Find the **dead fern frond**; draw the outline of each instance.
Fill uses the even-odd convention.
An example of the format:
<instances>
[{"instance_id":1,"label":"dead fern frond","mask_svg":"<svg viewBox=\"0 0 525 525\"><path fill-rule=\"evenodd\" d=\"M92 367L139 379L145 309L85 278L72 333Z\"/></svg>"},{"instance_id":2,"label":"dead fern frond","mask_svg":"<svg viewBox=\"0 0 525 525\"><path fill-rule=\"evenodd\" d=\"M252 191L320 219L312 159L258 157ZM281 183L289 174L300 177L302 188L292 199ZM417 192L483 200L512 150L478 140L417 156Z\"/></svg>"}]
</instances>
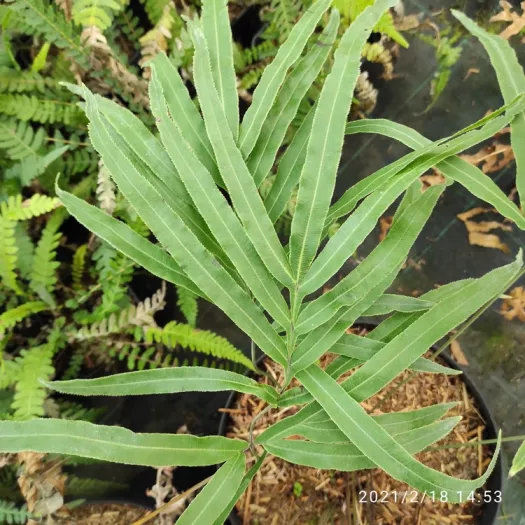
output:
<instances>
[{"instance_id":1,"label":"dead fern frond","mask_svg":"<svg viewBox=\"0 0 525 525\"><path fill-rule=\"evenodd\" d=\"M147 108L149 104L147 92L147 83L142 79L140 79L130 71L116 58L105 37L97 26L89 26L82 31L81 38L82 44L91 49L90 62L93 71L108 74L116 80L133 102ZM104 94L111 93L111 87L101 79L97 79L95 84L91 83L90 88L95 91Z\"/></svg>"},{"instance_id":2,"label":"dead fern frond","mask_svg":"<svg viewBox=\"0 0 525 525\"><path fill-rule=\"evenodd\" d=\"M109 172L104 165L102 159L99 162L99 170L97 180L97 185L96 194L101 209L110 215L112 215L116 205L115 185L112 180Z\"/></svg>"}]
</instances>

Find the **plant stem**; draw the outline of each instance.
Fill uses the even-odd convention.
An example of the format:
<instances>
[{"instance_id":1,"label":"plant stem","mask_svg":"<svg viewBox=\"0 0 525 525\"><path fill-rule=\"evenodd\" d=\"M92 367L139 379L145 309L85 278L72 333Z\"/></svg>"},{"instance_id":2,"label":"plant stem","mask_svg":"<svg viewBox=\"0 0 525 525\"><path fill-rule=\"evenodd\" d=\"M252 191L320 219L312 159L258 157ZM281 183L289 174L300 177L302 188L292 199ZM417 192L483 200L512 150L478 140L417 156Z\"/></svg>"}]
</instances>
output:
<instances>
[{"instance_id":1,"label":"plant stem","mask_svg":"<svg viewBox=\"0 0 525 525\"><path fill-rule=\"evenodd\" d=\"M255 424L261 416L268 412L272 407L269 405L262 410L257 414L255 415L250 423L249 430L249 446L252 453L255 458L258 458L258 456L255 449L255 445L253 437L253 433Z\"/></svg>"},{"instance_id":2,"label":"plant stem","mask_svg":"<svg viewBox=\"0 0 525 525\"><path fill-rule=\"evenodd\" d=\"M132 525L142 525L150 521L162 512L166 510L173 504L177 502L186 497L205 485L211 480L213 476L211 476L198 483L189 489L182 493L177 495L168 502L155 510L149 513L142 518L134 522Z\"/></svg>"},{"instance_id":3,"label":"plant stem","mask_svg":"<svg viewBox=\"0 0 525 525\"><path fill-rule=\"evenodd\" d=\"M488 444L496 444L498 441L498 439L487 439L489 440L471 441L463 443L455 443L438 446L430 447L426 448L425 451L433 451L452 448L460 448L472 446L476 446ZM504 442L525 441L525 435L519 435L517 436L512 436L501 438L500 442Z\"/></svg>"}]
</instances>

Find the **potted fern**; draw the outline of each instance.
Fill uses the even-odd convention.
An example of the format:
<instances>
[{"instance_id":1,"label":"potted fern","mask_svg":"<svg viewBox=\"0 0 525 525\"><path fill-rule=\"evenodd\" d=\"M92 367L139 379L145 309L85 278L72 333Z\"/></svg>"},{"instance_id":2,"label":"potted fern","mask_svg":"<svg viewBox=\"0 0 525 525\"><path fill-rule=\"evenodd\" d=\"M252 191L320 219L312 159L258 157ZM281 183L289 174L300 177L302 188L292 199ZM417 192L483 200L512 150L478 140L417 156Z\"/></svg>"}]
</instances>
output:
<instances>
[{"instance_id":1,"label":"potted fern","mask_svg":"<svg viewBox=\"0 0 525 525\"><path fill-rule=\"evenodd\" d=\"M521 196L525 195L522 149L525 76L508 44L484 33L460 13L454 14L487 45L501 81L505 106L453 135L432 143L392 122L366 121L345 126L359 69L361 50L374 26L396 0L379 0L364 10L343 35L333 57L333 66L312 112L298 130L279 165L270 191L263 202L258 189L271 171L278 150L300 102L331 49L340 19L334 10L322 35L312 36L330 1L318 0L305 13L262 76L240 127L228 12L223 1L205 0L201 20L187 20L195 49L194 75L201 115L192 101L175 67L161 53L151 62L150 105L160 133L160 141L130 112L80 86L71 88L84 98L91 139L117 186L158 240L159 245L146 240L122 222L57 187L57 195L73 216L103 239L150 272L218 305L280 369L275 385L264 385L235 372L199 367L185 367L145 370L88 380L44 382L49 389L68 394L102 396L160 394L194 391L214 392L231 390L253 394L269 404L266 412L292 405L302 406L293 419L283 419L287 430L309 417L324 417L344 436L347 452L345 470L351 471L364 461L421 492L456 502L483 485L497 462L500 442L486 471L475 480L453 478L423 465L360 405L415 363L436 366L422 357L428 348L500 294L522 274L522 257L485 275L445 285L430 304L408 297L389 296L385 294L443 191L454 182L462 184L525 230L525 216L480 170L459 160L455 154L488 138L510 122L517 153L517 187ZM222 465L181 516L177 523L222 524L273 446L286 444L291 462L299 454L308 456L311 466L333 468L334 457L328 433L325 442L283 439L282 426L244 440L215 436L138 434L124 428L50 418L0 422L0 452L32 451L71 454L136 465ZM345 132L375 131L407 140L416 150L351 187L339 201L330 205ZM345 349L344 333L365 311L378 304L384 312L395 312L402 301L404 310L421 312L396 330L394 338L357 365ZM334 275L374 227L380 215L404 193L390 233L360 265L323 296L312 295ZM282 246L273 227L295 186L299 187L289 246ZM448 182L419 192L418 177L437 164ZM319 358L338 347L342 366L329 373L318 365ZM245 451L259 445L263 451L247 471ZM324 243L333 221L348 216L336 232ZM358 368L342 384L337 381L341 369ZM303 60L298 58L313 38L313 42ZM421 429L429 444L435 439ZM295 379L302 387L289 388Z\"/></svg>"}]
</instances>

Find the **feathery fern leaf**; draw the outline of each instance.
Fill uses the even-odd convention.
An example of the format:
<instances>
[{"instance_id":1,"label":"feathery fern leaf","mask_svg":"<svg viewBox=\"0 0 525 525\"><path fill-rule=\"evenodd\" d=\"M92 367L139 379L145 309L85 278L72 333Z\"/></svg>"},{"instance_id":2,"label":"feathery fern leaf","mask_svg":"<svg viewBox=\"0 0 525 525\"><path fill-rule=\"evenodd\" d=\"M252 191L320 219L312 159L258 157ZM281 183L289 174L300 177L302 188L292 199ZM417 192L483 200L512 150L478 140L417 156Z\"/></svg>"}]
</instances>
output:
<instances>
[{"instance_id":1,"label":"feathery fern leaf","mask_svg":"<svg viewBox=\"0 0 525 525\"><path fill-rule=\"evenodd\" d=\"M6 202L0 203L0 214L4 219L12 221L18 221L30 219L42 215L51 211L61 204L57 198L49 197L42 194L34 194L30 199L22 200L22 195L10 196Z\"/></svg>"},{"instance_id":2,"label":"feathery fern leaf","mask_svg":"<svg viewBox=\"0 0 525 525\"><path fill-rule=\"evenodd\" d=\"M49 220L44 228L40 239L36 247L33 259L33 266L31 274L30 287L35 291L45 298L51 297L57 281L56 271L60 264L56 259L56 252L61 236L58 230L63 220L63 215L59 214L55 214Z\"/></svg>"},{"instance_id":3,"label":"feathery fern leaf","mask_svg":"<svg viewBox=\"0 0 525 525\"><path fill-rule=\"evenodd\" d=\"M84 360L84 350L81 348L76 348L72 354L65 372L62 376L62 379L65 380L73 379L77 378L80 371L82 367Z\"/></svg>"},{"instance_id":4,"label":"feathery fern leaf","mask_svg":"<svg viewBox=\"0 0 525 525\"><path fill-rule=\"evenodd\" d=\"M106 410L104 407L94 408L88 408L78 403L64 400L57 400L57 404L59 408L60 418L71 420L81 420L91 422L95 422L104 414Z\"/></svg>"},{"instance_id":5,"label":"feathery fern leaf","mask_svg":"<svg viewBox=\"0 0 525 525\"><path fill-rule=\"evenodd\" d=\"M374 0L335 0L334 5L341 13L345 17L349 18L353 21L368 7L374 4ZM408 47L408 43L403 36L399 33L395 27L393 18L391 12L385 12L381 17L374 28L374 31L386 35L399 44L404 47Z\"/></svg>"},{"instance_id":6,"label":"feathery fern leaf","mask_svg":"<svg viewBox=\"0 0 525 525\"><path fill-rule=\"evenodd\" d=\"M47 41L62 49L79 63L87 65L87 51L82 47L80 39L80 34L76 26L66 20L64 14L46 0L8 0L8 4L11 10L18 14L20 20L22 20L24 25L30 26L36 34L40 35Z\"/></svg>"},{"instance_id":7,"label":"feathery fern leaf","mask_svg":"<svg viewBox=\"0 0 525 525\"><path fill-rule=\"evenodd\" d=\"M0 500L0 523L13 524L24 524L33 518L37 518L37 516L29 512L25 506L18 507L15 503Z\"/></svg>"},{"instance_id":8,"label":"feathery fern leaf","mask_svg":"<svg viewBox=\"0 0 525 525\"><path fill-rule=\"evenodd\" d=\"M23 278L29 280L33 263L34 245L26 230L24 223L18 222L15 227L15 241L17 249L17 260L16 262L17 268Z\"/></svg>"},{"instance_id":9,"label":"feathery fern leaf","mask_svg":"<svg viewBox=\"0 0 525 525\"><path fill-rule=\"evenodd\" d=\"M74 22L85 27L95 26L103 31L111 25L115 14L121 10L123 6L123 2L114 0L74 0L72 13Z\"/></svg>"},{"instance_id":10,"label":"feathery fern leaf","mask_svg":"<svg viewBox=\"0 0 525 525\"><path fill-rule=\"evenodd\" d=\"M75 252L73 258L72 266L72 270L73 288L78 290L82 288L82 281L84 274L85 266L85 262L88 245L83 243Z\"/></svg>"},{"instance_id":11,"label":"feathery fern leaf","mask_svg":"<svg viewBox=\"0 0 525 525\"><path fill-rule=\"evenodd\" d=\"M210 331L196 329L189 325L171 321L162 328L150 327L144 329L144 338L147 343L161 343L169 348L175 349L178 345L182 348L201 353L220 359L228 360L242 364L249 368L253 368L251 361L238 349L233 346L228 340Z\"/></svg>"},{"instance_id":12,"label":"feathery fern leaf","mask_svg":"<svg viewBox=\"0 0 525 525\"><path fill-rule=\"evenodd\" d=\"M73 475L69 475L66 483L65 492L66 496L71 497L94 498L105 496L109 493L121 492L128 489L128 485L121 483L110 481L88 478L84 478Z\"/></svg>"},{"instance_id":13,"label":"feathery fern leaf","mask_svg":"<svg viewBox=\"0 0 525 525\"><path fill-rule=\"evenodd\" d=\"M20 369L15 387L15 393L12 405L15 419L20 420L30 419L34 417L41 417L45 415L44 402L47 396L46 389L39 380L48 380L54 373L54 368L52 363L53 353L53 348L48 344L44 344L29 350L22 350L20 355L17 359L20 365Z\"/></svg>"},{"instance_id":14,"label":"feathery fern leaf","mask_svg":"<svg viewBox=\"0 0 525 525\"><path fill-rule=\"evenodd\" d=\"M49 89L57 86L57 82L53 78L45 76L29 71L17 71L9 69L7 70L0 71L0 92L14 93L35 92L43 94Z\"/></svg>"},{"instance_id":15,"label":"feathery fern leaf","mask_svg":"<svg viewBox=\"0 0 525 525\"><path fill-rule=\"evenodd\" d=\"M30 120L41 123L63 123L67 125L72 125L85 122L85 114L76 104L59 100L38 97L34 95L16 94L0 94L0 113L10 116L13 116L22 121L28 121Z\"/></svg>"},{"instance_id":16,"label":"feathery fern leaf","mask_svg":"<svg viewBox=\"0 0 525 525\"><path fill-rule=\"evenodd\" d=\"M172 0L140 0L143 4L149 19L151 21L152 25L156 25L163 13L165 8L170 2Z\"/></svg>"},{"instance_id":17,"label":"feathery fern leaf","mask_svg":"<svg viewBox=\"0 0 525 525\"><path fill-rule=\"evenodd\" d=\"M300 0L271 0L268 12L263 15L263 19L270 22L268 27L263 34L265 38L277 39L281 43L287 39L291 31L297 22L305 8L305 4Z\"/></svg>"},{"instance_id":18,"label":"feathery fern leaf","mask_svg":"<svg viewBox=\"0 0 525 525\"><path fill-rule=\"evenodd\" d=\"M44 142L46 134L44 129L39 127L35 134L35 130L26 122L13 119L0 119L0 149L4 149L8 157L14 160L19 160L29 156L35 156L39 154L39 151Z\"/></svg>"},{"instance_id":19,"label":"feathery fern leaf","mask_svg":"<svg viewBox=\"0 0 525 525\"><path fill-rule=\"evenodd\" d=\"M12 328L19 322L29 316L40 312L44 310L48 309L48 305L41 301L31 301L6 311L0 315L0 339L8 328Z\"/></svg>"},{"instance_id":20,"label":"feathery fern leaf","mask_svg":"<svg viewBox=\"0 0 525 525\"><path fill-rule=\"evenodd\" d=\"M51 150L50 152L44 155L33 155L25 157L17 163L10 167L5 172L5 179L19 179L21 187L28 186L34 179L43 175L47 167L64 153L68 149L68 145L63 147Z\"/></svg>"},{"instance_id":21,"label":"feathery fern leaf","mask_svg":"<svg viewBox=\"0 0 525 525\"><path fill-rule=\"evenodd\" d=\"M18 294L23 293L17 281L15 270L17 262L17 255L18 249L16 245L15 229L16 223L12 221L6 220L0 213L0 284L14 291Z\"/></svg>"},{"instance_id":22,"label":"feathery fern leaf","mask_svg":"<svg viewBox=\"0 0 525 525\"><path fill-rule=\"evenodd\" d=\"M197 318L198 311L198 307L197 296L193 292L181 287L177 287L177 294L178 298L177 301L177 305L180 309L187 321L190 326L195 327Z\"/></svg>"},{"instance_id":23,"label":"feathery fern leaf","mask_svg":"<svg viewBox=\"0 0 525 525\"><path fill-rule=\"evenodd\" d=\"M10 386L15 383L18 379L20 373L21 367L19 360L8 359L10 360L2 359L0 369L0 389L4 389Z\"/></svg>"}]
</instances>

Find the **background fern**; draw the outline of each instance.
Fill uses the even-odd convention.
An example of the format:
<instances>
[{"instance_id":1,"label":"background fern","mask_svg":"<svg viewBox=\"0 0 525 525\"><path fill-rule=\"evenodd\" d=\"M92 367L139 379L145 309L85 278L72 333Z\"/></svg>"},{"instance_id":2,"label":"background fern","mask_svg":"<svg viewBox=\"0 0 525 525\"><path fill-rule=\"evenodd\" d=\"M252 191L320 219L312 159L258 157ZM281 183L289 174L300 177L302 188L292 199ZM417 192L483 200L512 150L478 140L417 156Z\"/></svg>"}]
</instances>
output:
<instances>
[{"instance_id":1,"label":"background fern","mask_svg":"<svg viewBox=\"0 0 525 525\"><path fill-rule=\"evenodd\" d=\"M25 524L29 520L33 518L39 517L27 511L26 506L18 507L14 503L0 500L0 523L13 524Z\"/></svg>"}]
</instances>

